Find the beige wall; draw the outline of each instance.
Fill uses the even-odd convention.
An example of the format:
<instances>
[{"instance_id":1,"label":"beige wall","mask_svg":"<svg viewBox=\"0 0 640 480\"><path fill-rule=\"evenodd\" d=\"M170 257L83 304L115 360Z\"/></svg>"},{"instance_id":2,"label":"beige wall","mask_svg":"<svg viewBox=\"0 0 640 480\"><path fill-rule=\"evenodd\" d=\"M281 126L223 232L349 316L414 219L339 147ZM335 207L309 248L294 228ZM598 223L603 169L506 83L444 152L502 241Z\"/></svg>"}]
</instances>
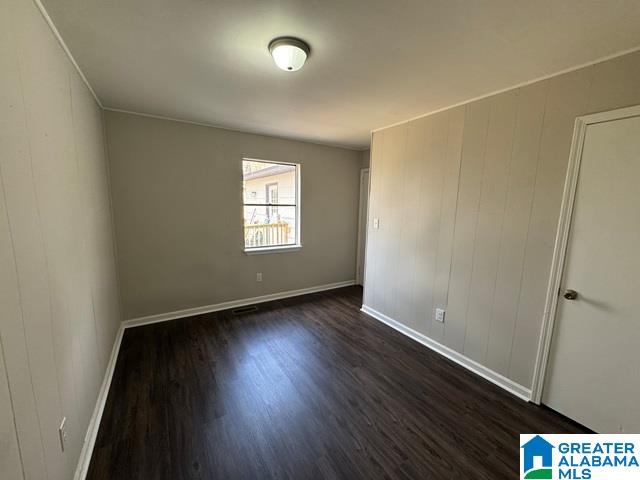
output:
<instances>
[{"instance_id":1,"label":"beige wall","mask_svg":"<svg viewBox=\"0 0 640 480\"><path fill-rule=\"evenodd\" d=\"M132 318L354 279L355 263L360 152L114 112L105 112L112 177L112 188L124 313L126 318ZM297 252L257 255L243 254L242 187L242 157L301 163L302 249ZM263 272L263 283L256 282L256 272Z\"/></svg>"},{"instance_id":2,"label":"beige wall","mask_svg":"<svg viewBox=\"0 0 640 480\"><path fill-rule=\"evenodd\" d=\"M575 116L640 103L640 53L635 53L373 133L370 218L380 218L380 230L369 229L366 264L365 304L528 388L531 384L557 224ZM435 306L448 308L444 325L432 320Z\"/></svg>"},{"instance_id":3,"label":"beige wall","mask_svg":"<svg viewBox=\"0 0 640 480\"><path fill-rule=\"evenodd\" d=\"M67 58L33 2L29 0L0 0L0 350L0 454L1 478L24 478L59 480L72 478L120 321L101 111ZM62 454L58 438L58 427L63 416L67 417L68 441L66 451Z\"/></svg>"}]
</instances>

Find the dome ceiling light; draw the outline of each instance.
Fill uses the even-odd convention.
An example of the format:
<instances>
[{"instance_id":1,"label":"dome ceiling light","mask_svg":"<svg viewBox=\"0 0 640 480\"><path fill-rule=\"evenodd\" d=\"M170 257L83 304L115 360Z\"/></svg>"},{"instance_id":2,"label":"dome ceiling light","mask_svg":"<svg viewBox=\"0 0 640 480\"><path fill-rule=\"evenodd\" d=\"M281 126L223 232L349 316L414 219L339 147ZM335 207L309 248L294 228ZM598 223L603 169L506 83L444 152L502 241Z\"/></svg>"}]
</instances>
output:
<instances>
[{"instance_id":1,"label":"dome ceiling light","mask_svg":"<svg viewBox=\"0 0 640 480\"><path fill-rule=\"evenodd\" d=\"M303 66L310 51L309 45L305 42L299 39L291 37L280 37L271 41L268 48L273 58L275 63L280 69L291 72L299 70Z\"/></svg>"}]
</instances>

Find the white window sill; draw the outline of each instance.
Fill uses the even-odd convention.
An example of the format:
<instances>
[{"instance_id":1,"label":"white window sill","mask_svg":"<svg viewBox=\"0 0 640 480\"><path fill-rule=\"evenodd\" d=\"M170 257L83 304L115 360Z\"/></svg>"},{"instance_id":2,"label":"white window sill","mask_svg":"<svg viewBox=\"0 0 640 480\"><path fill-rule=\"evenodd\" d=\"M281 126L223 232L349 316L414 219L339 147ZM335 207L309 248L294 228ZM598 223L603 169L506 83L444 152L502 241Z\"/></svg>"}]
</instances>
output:
<instances>
[{"instance_id":1,"label":"white window sill","mask_svg":"<svg viewBox=\"0 0 640 480\"><path fill-rule=\"evenodd\" d=\"M244 253L247 255L268 254L273 253L278 253L295 252L301 250L302 245L287 245L285 246L264 247L252 248L248 248L244 249Z\"/></svg>"}]
</instances>

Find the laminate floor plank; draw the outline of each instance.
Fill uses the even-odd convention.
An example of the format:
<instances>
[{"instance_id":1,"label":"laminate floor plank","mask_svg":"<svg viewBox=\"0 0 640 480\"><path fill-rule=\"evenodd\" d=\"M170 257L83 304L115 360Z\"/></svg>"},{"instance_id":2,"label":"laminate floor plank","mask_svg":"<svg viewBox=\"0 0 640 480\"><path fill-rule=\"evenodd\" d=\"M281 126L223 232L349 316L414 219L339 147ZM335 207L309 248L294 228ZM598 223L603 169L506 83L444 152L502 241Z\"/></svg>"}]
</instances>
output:
<instances>
[{"instance_id":1,"label":"laminate floor plank","mask_svg":"<svg viewBox=\"0 0 640 480\"><path fill-rule=\"evenodd\" d=\"M547 408L526 403L434 352L360 312L362 289L352 287L260 304L257 312L238 316L226 311L126 329L87 477L91 480L144 479L459 479L517 479L519 455L518 433L568 433L588 431Z\"/></svg>"}]
</instances>

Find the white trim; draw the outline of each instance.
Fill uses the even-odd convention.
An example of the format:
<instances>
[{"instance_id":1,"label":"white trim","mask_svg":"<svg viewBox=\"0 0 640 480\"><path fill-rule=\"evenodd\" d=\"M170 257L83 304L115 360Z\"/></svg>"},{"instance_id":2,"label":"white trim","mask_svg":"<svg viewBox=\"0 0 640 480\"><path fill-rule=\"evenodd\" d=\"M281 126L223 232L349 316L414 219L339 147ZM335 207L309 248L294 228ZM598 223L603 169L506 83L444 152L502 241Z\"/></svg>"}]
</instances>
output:
<instances>
[{"instance_id":1,"label":"white trim","mask_svg":"<svg viewBox=\"0 0 640 480\"><path fill-rule=\"evenodd\" d=\"M294 245L273 246L269 247L260 247L246 248L243 250L244 254L249 255L257 255L264 254L279 253L296 252L302 249L302 244L296 244Z\"/></svg>"},{"instance_id":2,"label":"white trim","mask_svg":"<svg viewBox=\"0 0 640 480\"><path fill-rule=\"evenodd\" d=\"M87 430L74 476L74 480L84 480L87 474L99 428L113 376L124 332L125 326L121 323L116 334L111 354L99 393L97 399Z\"/></svg>"},{"instance_id":3,"label":"white trim","mask_svg":"<svg viewBox=\"0 0 640 480\"><path fill-rule=\"evenodd\" d=\"M194 121L167 116L139 112L130 110L106 107L102 103L87 78L82 71L42 3L41 0L33 0L65 53L98 104L103 110L158 119L190 124L206 127L215 128L242 133L257 135L325 146L362 152L371 148L371 143L367 146L351 146L269 134L257 131L246 130L203 122ZM626 50L609 55L546 75L469 99L400 121L373 129L371 133L406 123L479 100L561 75L639 51L640 45Z\"/></svg>"},{"instance_id":4,"label":"white trim","mask_svg":"<svg viewBox=\"0 0 640 480\"><path fill-rule=\"evenodd\" d=\"M191 316L204 314L234 308L281 299L350 286L355 284L355 280L345 281L294 290L286 291L254 297L220 303L159 314L130 319L123 322L125 328L129 328L144 325L173 320Z\"/></svg>"},{"instance_id":5,"label":"white trim","mask_svg":"<svg viewBox=\"0 0 640 480\"><path fill-rule=\"evenodd\" d=\"M271 134L255 130L244 130L239 127L231 127L209 123L189 120L173 117L163 115L146 113L123 109L108 107L103 107L104 110L119 113L145 117L155 119L188 124L246 134L291 141L316 145L327 147L344 149L348 150L361 152L370 148L366 146L351 146L347 145L330 143L301 138L291 137L275 134Z\"/></svg>"},{"instance_id":6,"label":"white trim","mask_svg":"<svg viewBox=\"0 0 640 480\"><path fill-rule=\"evenodd\" d=\"M632 48L606 56L552 73L542 76L514 85L485 94L478 96L419 115L410 118L406 120L399 121L388 125L375 128L371 132L376 132L407 123L425 117L432 115L477 101L486 98L516 89L521 88L534 83L552 78L584 68L627 55L635 52L640 51L640 45Z\"/></svg>"},{"instance_id":7,"label":"white trim","mask_svg":"<svg viewBox=\"0 0 640 480\"><path fill-rule=\"evenodd\" d=\"M635 106L583 116L576 118L572 143L569 159L554 249L538 348L534 369L532 385L532 401L537 404L541 403L545 376L547 368L557 309L559 294L561 288L565 257L567 250L570 230L584 142L587 128L589 125L633 117L640 116L640 106Z\"/></svg>"},{"instance_id":8,"label":"white trim","mask_svg":"<svg viewBox=\"0 0 640 480\"><path fill-rule=\"evenodd\" d=\"M63 50L82 80L89 90L100 108L104 109L103 105L73 56L45 8L40 0L33 0L35 5L39 10Z\"/></svg>"},{"instance_id":9,"label":"white trim","mask_svg":"<svg viewBox=\"0 0 640 480\"><path fill-rule=\"evenodd\" d=\"M298 167L301 163L283 161L273 160L269 160L260 158L250 157L242 157L242 160L249 161L259 162L264 163L270 163L278 165L279 164L294 166Z\"/></svg>"},{"instance_id":10,"label":"white trim","mask_svg":"<svg viewBox=\"0 0 640 480\"><path fill-rule=\"evenodd\" d=\"M364 168L360 170L360 187L359 198L357 248L356 265L356 284L364 286L364 281L365 277L364 266L368 228L367 221L369 205L370 181L370 168ZM365 172L368 176L368 181L365 188L363 188L364 178ZM366 208L363 213L363 194L366 199ZM363 264L362 273L362 278L360 278L360 265ZM364 236L364 242L361 242L361 231ZM364 222L364 231L362 228Z\"/></svg>"},{"instance_id":11,"label":"white trim","mask_svg":"<svg viewBox=\"0 0 640 480\"><path fill-rule=\"evenodd\" d=\"M264 247L244 247L244 253L248 255L290 252L296 251L302 249L301 232L301 164L292 162L265 160L243 156L242 161L251 161L265 163L277 164L295 166L295 182L296 186L295 193L295 244ZM243 192L242 211L242 221L244 224L244 216L245 200Z\"/></svg>"},{"instance_id":12,"label":"white trim","mask_svg":"<svg viewBox=\"0 0 640 480\"><path fill-rule=\"evenodd\" d=\"M364 304L361 309L362 312L383 323L458 364L518 397L529 402L531 395L531 391L527 388L482 365L475 361L457 352L389 317Z\"/></svg>"},{"instance_id":13,"label":"white trim","mask_svg":"<svg viewBox=\"0 0 640 480\"><path fill-rule=\"evenodd\" d=\"M296 175L295 179L296 183L296 203L295 212L296 230L295 235L296 245L302 247L302 213L301 204L302 194L301 187L302 167L299 163L295 165L295 169Z\"/></svg>"},{"instance_id":14,"label":"white trim","mask_svg":"<svg viewBox=\"0 0 640 480\"><path fill-rule=\"evenodd\" d=\"M250 298L172 312L127 320L121 323L115 338L111 354L90 422L87 431L74 476L74 480L85 480L89 467L106 402L113 376L121 344L125 329L150 324L167 321L190 316L218 311L248 305L323 291L354 285L354 280L345 281L271 294Z\"/></svg>"}]
</instances>

